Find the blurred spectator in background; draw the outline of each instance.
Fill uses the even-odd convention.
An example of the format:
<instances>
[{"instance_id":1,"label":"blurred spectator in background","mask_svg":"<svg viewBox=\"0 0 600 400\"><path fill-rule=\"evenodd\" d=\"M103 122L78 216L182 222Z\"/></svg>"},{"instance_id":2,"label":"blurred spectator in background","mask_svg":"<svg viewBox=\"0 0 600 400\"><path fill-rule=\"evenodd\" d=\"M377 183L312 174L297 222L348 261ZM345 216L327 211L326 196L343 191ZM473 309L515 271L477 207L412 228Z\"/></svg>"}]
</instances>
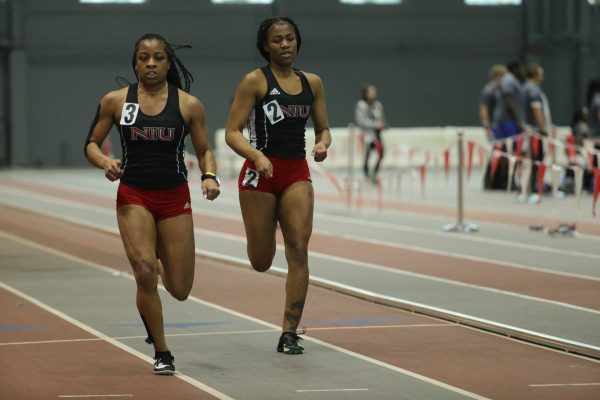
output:
<instances>
[{"instance_id":1,"label":"blurred spectator in background","mask_svg":"<svg viewBox=\"0 0 600 400\"><path fill-rule=\"evenodd\" d=\"M594 150L600 150L600 78L594 78L588 84L586 100L587 98L587 111L588 137L593 143ZM594 155L592 164L589 169L598 167L598 156Z\"/></svg>"},{"instance_id":2,"label":"blurred spectator in background","mask_svg":"<svg viewBox=\"0 0 600 400\"><path fill-rule=\"evenodd\" d=\"M511 61L506 66L507 72L502 75L498 87L500 100L494 110L493 119L495 122L492 128L494 143L494 149L498 150L506 154L507 149L504 142L496 143L523 132L523 90L522 86L523 74L523 68L519 62L515 61ZM491 156L484 178L484 189L492 189L507 190L509 183L509 164L508 160L505 156L501 156L497 161L496 169L492 175L492 164L494 164L494 156ZM515 185L511 182L511 188Z\"/></svg>"},{"instance_id":3,"label":"blurred spectator in background","mask_svg":"<svg viewBox=\"0 0 600 400\"><path fill-rule=\"evenodd\" d=\"M530 201L534 203L538 201L538 177L539 163L543 163L545 156L543 141L547 137L552 136L553 131L548 100L545 94L541 88L541 84L544 79L544 70L538 63L529 63L526 68L526 73L527 79L523 87L523 95L525 107L525 122L527 126L535 136L529 137L528 156L532 161L532 168L528 193L531 194ZM532 145L537 140L537 146Z\"/></svg>"},{"instance_id":4,"label":"blurred spectator in background","mask_svg":"<svg viewBox=\"0 0 600 400\"><path fill-rule=\"evenodd\" d=\"M487 137L490 141L494 139L493 127L495 127L498 121L498 107L501 100L500 96L499 85L501 79L507 71L506 67L499 64L491 66L489 73L489 82L485 85L481 91L480 96L479 114L481 123L486 132Z\"/></svg>"},{"instance_id":5,"label":"blurred spectator in background","mask_svg":"<svg viewBox=\"0 0 600 400\"><path fill-rule=\"evenodd\" d=\"M504 139L518 134L523 132L524 105L523 96L523 88L522 83L524 79L523 68L519 62L515 61L511 61L507 65L508 72L501 78L499 86L501 101L499 104L497 127L494 128L494 135L495 139Z\"/></svg>"},{"instance_id":6,"label":"blurred spectator in background","mask_svg":"<svg viewBox=\"0 0 600 400\"><path fill-rule=\"evenodd\" d=\"M587 107L579 107L573 114L570 126L571 137L567 137L567 142L572 143L574 151L570 150L570 145L565 149L569 167L578 166L584 170L583 175L583 188L590 191L590 181L591 175L590 171L586 170L585 166L583 162L585 156L580 149L583 145L583 141L588 137L589 129L587 122ZM566 194L573 194L575 191L575 177L573 168L566 168L565 177L560 187L561 191Z\"/></svg>"},{"instance_id":7,"label":"blurred spectator in background","mask_svg":"<svg viewBox=\"0 0 600 400\"><path fill-rule=\"evenodd\" d=\"M375 86L368 85L363 88L362 97L357 103L355 107L355 123L362 133L364 140L364 149L365 151L363 169L366 178L371 180L377 183L377 177L384 153L383 143L381 139L381 132L386 126L384 112L382 104L377 99L377 91ZM373 170L370 169L369 160L374 149L376 151L377 157Z\"/></svg>"},{"instance_id":8,"label":"blurred spectator in background","mask_svg":"<svg viewBox=\"0 0 600 400\"><path fill-rule=\"evenodd\" d=\"M600 143L600 77L592 80L588 83L586 103L587 107L587 113L588 135L589 139L593 140L596 149Z\"/></svg>"}]
</instances>

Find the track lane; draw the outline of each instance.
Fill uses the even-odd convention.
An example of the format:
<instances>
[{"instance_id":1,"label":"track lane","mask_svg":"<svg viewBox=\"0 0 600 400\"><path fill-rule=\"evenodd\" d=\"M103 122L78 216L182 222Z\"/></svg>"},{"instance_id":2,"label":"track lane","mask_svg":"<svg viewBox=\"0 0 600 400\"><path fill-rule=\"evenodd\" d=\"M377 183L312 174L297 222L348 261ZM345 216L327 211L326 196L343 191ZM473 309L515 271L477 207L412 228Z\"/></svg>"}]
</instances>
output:
<instances>
[{"instance_id":1,"label":"track lane","mask_svg":"<svg viewBox=\"0 0 600 400\"><path fill-rule=\"evenodd\" d=\"M339 295L326 290L311 287L305 317L310 335L328 342L424 375L467 389L491 398L529 398L540 391L540 387L530 387L528 382L556 382L559 376L562 382L589 382L598 371L598 363L475 331ZM283 283L280 277L255 273L246 269L199 258L200 265L193 293L199 297L278 324L281 318L282 290ZM120 269L127 271L127 263L118 237L75 226L47 218L16 211L15 226L21 234L37 241L67 250L96 262L122 260L116 262ZM576 386L578 398L587 399L599 394L594 386ZM548 399L564 398L564 390L554 390L544 387ZM56 231L63 233L68 240L56 238ZM542 375L536 380L528 374L532 372ZM90 251L90 243L96 243L97 251ZM519 358L519 365L514 365L515 356ZM36 228L28 224L35 221ZM584 372L578 375L573 371Z\"/></svg>"}]
</instances>

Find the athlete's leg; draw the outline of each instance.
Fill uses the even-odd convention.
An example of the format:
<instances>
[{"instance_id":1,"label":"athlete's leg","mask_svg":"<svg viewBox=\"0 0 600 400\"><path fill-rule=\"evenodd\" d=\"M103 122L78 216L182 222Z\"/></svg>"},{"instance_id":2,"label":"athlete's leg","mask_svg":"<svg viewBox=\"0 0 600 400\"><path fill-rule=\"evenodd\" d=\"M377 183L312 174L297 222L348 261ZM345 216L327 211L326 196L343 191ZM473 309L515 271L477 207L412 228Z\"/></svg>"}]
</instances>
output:
<instances>
[{"instance_id":1,"label":"athlete's leg","mask_svg":"<svg viewBox=\"0 0 600 400\"><path fill-rule=\"evenodd\" d=\"M162 308L161 301L157 289L157 263L155 246L156 242L156 227L154 218L148 210L138 205L125 205L117 208L117 219L126 254L132 267L137 286L136 303L140 314L146 323L154 342L155 351L166 351L167 347L164 335Z\"/></svg>"},{"instance_id":2,"label":"athlete's leg","mask_svg":"<svg viewBox=\"0 0 600 400\"><path fill-rule=\"evenodd\" d=\"M195 246L192 214L187 213L158 221L157 230L158 235L157 242L160 258L162 265L162 276L165 287L171 294L175 298L181 301L185 300L188 296L193 285L195 260Z\"/></svg>"},{"instance_id":3,"label":"athlete's leg","mask_svg":"<svg viewBox=\"0 0 600 400\"><path fill-rule=\"evenodd\" d=\"M378 137L374 144L377 156L375 167L374 166L373 178L377 177L384 154L383 141L379 138Z\"/></svg>"},{"instance_id":4,"label":"athlete's leg","mask_svg":"<svg viewBox=\"0 0 600 400\"><path fill-rule=\"evenodd\" d=\"M260 272L264 272L270 268L276 249L275 234L277 221L276 217L277 198L273 194L264 192L248 190L242 190L239 194L239 200L247 238L247 251L250 262L253 268Z\"/></svg>"},{"instance_id":5,"label":"athlete's leg","mask_svg":"<svg viewBox=\"0 0 600 400\"><path fill-rule=\"evenodd\" d=\"M363 169L365 176L365 178L369 178L369 161L372 149L373 149L373 143L369 141L365 142L364 150L365 152L364 156Z\"/></svg>"},{"instance_id":6,"label":"athlete's leg","mask_svg":"<svg viewBox=\"0 0 600 400\"><path fill-rule=\"evenodd\" d=\"M309 182L305 181L295 183L286 189L279 199L278 217L285 244L285 253L288 264L288 271L286 283L286 298L285 311L282 328L283 332L291 332L295 333L301 318L307 293L309 278L308 255L308 245L312 230L314 199L313 185Z\"/></svg>"}]
</instances>

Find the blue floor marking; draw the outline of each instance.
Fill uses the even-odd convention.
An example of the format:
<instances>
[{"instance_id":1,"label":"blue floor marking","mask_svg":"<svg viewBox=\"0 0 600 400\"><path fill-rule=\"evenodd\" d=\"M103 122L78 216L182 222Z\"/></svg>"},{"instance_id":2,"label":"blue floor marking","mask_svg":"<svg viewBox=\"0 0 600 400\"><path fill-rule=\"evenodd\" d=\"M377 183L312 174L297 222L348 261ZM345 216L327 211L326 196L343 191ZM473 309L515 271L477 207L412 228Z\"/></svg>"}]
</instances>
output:
<instances>
[{"instance_id":1,"label":"blue floor marking","mask_svg":"<svg viewBox=\"0 0 600 400\"><path fill-rule=\"evenodd\" d=\"M0 331L8 332L9 331L25 331L43 329L46 327L43 325L24 325L22 326L0 326Z\"/></svg>"},{"instance_id":2,"label":"blue floor marking","mask_svg":"<svg viewBox=\"0 0 600 400\"><path fill-rule=\"evenodd\" d=\"M182 329L198 327L220 325L230 323L230 321L211 321L207 322L174 322L164 323L164 328L178 329ZM123 327L144 327L143 322L137 323L131 323L111 324L112 326Z\"/></svg>"}]
</instances>

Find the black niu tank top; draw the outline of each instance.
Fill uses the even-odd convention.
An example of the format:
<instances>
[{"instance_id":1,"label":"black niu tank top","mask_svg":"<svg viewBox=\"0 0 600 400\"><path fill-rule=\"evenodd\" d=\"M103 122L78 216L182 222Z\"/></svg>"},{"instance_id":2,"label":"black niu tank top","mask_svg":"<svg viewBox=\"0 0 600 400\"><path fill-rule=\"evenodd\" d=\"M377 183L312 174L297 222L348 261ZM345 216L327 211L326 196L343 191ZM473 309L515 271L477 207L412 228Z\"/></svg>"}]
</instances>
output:
<instances>
[{"instance_id":1,"label":"black niu tank top","mask_svg":"<svg viewBox=\"0 0 600 400\"><path fill-rule=\"evenodd\" d=\"M129 86L126 101L123 107L119 127L122 150L122 168L124 172L121 182L130 186L150 190L169 189L179 185L187 180L187 171L183 158L185 138L188 132L179 108L179 96L177 87L169 84L167 101L165 107L159 114L152 116L145 115L140 108L138 101L137 83Z\"/></svg>"},{"instance_id":2,"label":"black niu tank top","mask_svg":"<svg viewBox=\"0 0 600 400\"><path fill-rule=\"evenodd\" d=\"M252 112L247 125L249 134L250 143L257 149L262 151L264 155L287 159L305 158L306 154L305 149L305 130L306 122L311 113L314 101L314 95L306 77L300 70L293 70L300 78L302 86L302 91L296 95L287 94L279 85L268 65L261 68L267 82L267 92L263 99L256 104Z\"/></svg>"}]
</instances>

